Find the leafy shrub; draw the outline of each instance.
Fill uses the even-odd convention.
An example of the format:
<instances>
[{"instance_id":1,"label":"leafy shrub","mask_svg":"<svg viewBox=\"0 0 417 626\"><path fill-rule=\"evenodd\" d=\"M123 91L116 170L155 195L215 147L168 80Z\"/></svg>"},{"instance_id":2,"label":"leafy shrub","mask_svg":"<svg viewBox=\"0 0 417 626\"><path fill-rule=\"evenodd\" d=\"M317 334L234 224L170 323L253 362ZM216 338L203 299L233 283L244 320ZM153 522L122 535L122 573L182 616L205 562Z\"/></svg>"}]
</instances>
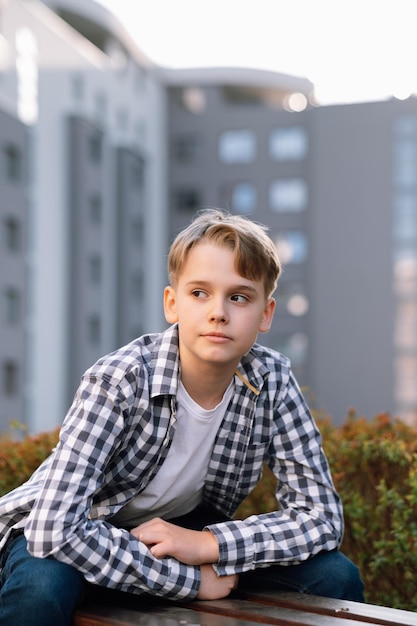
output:
<instances>
[{"instance_id":1,"label":"leafy shrub","mask_svg":"<svg viewBox=\"0 0 417 626\"><path fill-rule=\"evenodd\" d=\"M42 433L33 437L27 436L21 441L16 441L9 437L0 438L0 495L4 494L26 481L34 471L49 454L58 441L59 429L50 432Z\"/></svg>"},{"instance_id":2,"label":"leafy shrub","mask_svg":"<svg viewBox=\"0 0 417 626\"><path fill-rule=\"evenodd\" d=\"M366 420L351 412L342 426L334 426L330 420L318 416L317 421L323 436L323 443L330 465L335 485L343 500L345 517L345 533L341 550L359 566L366 591L366 600L371 603L417 611L417 588L415 582L415 573L417 569L417 429L383 415L378 415L372 420ZM20 443L7 439L0 440L0 494L4 493L25 481L53 448L58 438L58 431L25 438ZM276 507L274 496L275 478L266 466L261 482L239 508L235 517L245 517L253 513L268 512Z\"/></svg>"},{"instance_id":3,"label":"leafy shrub","mask_svg":"<svg viewBox=\"0 0 417 626\"><path fill-rule=\"evenodd\" d=\"M334 428L329 421L322 423L323 444L331 467L335 484L343 500L346 528L342 549L360 568L369 602L417 611L417 590L415 579L417 568L417 429L406 425L400 421L390 419L388 415L378 415L371 421L358 417L352 412L342 427Z\"/></svg>"},{"instance_id":4,"label":"leafy shrub","mask_svg":"<svg viewBox=\"0 0 417 626\"><path fill-rule=\"evenodd\" d=\"M417 569L417 430L399 421L390 419L388 415L378 415L372 421L357 417L352 411L342 426L336 427L329 420L317 418L323 438L323 445L329 461L335 485L344 503L345 533L341 549L360 569L366 592L366 600L371 603L417 611L417 589L415 581ZM262 480L238 510L237 516L244 517L252 513L271 511L275 506L274 496L275 480L269 469L265 466Z\"/></svg>"}]
</instances>

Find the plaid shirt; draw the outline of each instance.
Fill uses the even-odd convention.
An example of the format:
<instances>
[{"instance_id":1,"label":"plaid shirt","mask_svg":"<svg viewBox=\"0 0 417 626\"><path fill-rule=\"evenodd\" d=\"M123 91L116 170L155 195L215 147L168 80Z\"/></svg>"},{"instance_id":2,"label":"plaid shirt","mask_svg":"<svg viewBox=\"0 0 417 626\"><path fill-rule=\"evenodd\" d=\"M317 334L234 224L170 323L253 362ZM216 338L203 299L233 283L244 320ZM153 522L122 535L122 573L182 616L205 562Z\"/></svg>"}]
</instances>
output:
<instances>
[{"instance_id":1,"label":"plaid shirt","mask_svg":"<svg viewBox=\"0 0 417 626\"><path fill-rule=\"evenodd\" d=\"M3 546L12 527L24 527L30 553L38 557L52 556L79 569L89 582L136 594L146 592L171 598L195 598L201 581L199 567L186 565L173 558L155 559L147 548L126 530L115 528L108 520L136 494L145 488L164 461L176 428L175 404L179 375L178 330L174 325L163 333L144 336L101 359L84 374L73 403L62 426L59 444L27 482L0 499L0 535ZM320 551L338 548L341 539L343 524L340 500L334 489L318 431L292 374L288 360L276 352L255 344L236 369L234 393L216 437L205 483L204 500L229 517L259 481L264 461L269 464L278 480L277 493L278 511L252 516L242 521L230 521L208 526L219 542L220 559L214 567L219 575L243 572L277 563L286 564L299 562Z\"/></svg>"}]
</instances>

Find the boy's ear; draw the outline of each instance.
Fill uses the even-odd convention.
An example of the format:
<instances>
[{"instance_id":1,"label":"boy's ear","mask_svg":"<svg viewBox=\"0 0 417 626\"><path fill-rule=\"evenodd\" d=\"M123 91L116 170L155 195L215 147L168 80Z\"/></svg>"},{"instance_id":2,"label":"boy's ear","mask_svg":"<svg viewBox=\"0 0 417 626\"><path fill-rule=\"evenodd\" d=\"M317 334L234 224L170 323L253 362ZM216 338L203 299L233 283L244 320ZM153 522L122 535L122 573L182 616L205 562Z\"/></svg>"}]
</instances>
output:
<instances>
[{"instance_id":1,"label":"boy's ear","mask_svg":"<svg viewBox=\"0 0 417 626\"><path fill-rule=\"evenodd\" d=\"M270 298L268 301L264 310L259 329L259 332L263 333L267 333L270 329L272 323L275 307L276 302L274 298Z\"/></svg>"},{"instance_id":2,"label":"boy's ear","mask_svg":"<svg viewBox=\"0 0 417 626\"><path fill-rule=\"evenodd\" d=\"M164 290L164 302L163 300L164 308L164 312L166 321L170 324L177 323L178 319L176 308L176 298L175 291L171 286L167 286Z\"/></svg>"}]
</instances>

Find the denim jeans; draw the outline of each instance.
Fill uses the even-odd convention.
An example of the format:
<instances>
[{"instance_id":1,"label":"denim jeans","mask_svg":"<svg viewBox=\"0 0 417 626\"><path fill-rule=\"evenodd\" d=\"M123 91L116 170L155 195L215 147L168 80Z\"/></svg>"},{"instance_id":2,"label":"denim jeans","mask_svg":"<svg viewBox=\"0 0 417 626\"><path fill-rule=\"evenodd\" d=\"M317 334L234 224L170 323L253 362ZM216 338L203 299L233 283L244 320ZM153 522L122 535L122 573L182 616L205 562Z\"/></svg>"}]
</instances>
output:
<instances>
[{"instance_id":1,"label":"denim jeans","mask_svg":"<svg viewBox=\"0 0 417 626\"><path fill-rule=\"evenodd\" d=\"M73 567L51 558L43 559L32 557L27 551L25 538L22 534L7 543L3 557L3 568L0 573L0 623L9 626L68 626L71 621L71 616L75 606L83 598L85 583L83 576Z\"/></svg>"},{"instance_id":2,"label":"denim jeans","mask_svg":"<svg viewBox=\"0 0 417 626\"><path fill-rule=\"evenodd\" d=\"M22 534L8 542L3 555L3 568L0 573L0 623L9 626L69 626L74 609L85 596L101 597L108 603L114 594L115 603L120 604L122 598L126 595L126 603L140 607L140 597L113 591L87 584L81 574L75 568L51 558L41 559L30 556L26 549L26 540ZM363 602L363 586L356 566L339 551L324 552L298 565L286 566L275 565L241 574L238 588L254 590L289 590L347 600ZM194 513L175 520L179 524L196 529L219 519L204 515L204 524L199 514Z\"/></svg>"},{"instance_id":3,"label":"denim jeans","mask_svg":"<svg viewBox=\"0 0 417 626\"><path fill-rule=\"evenodd\" d=\"M364 587L357 567L341 552L335 550L328 552L323 552L297 565L273 565L269 567L257 569L240 575L238 589L294 591L332 598L362 602L364 601ZM207 525L228 520L212 508L200 506L188 514L170 521L184 527L199 530Z\"/></svg>"}]
</instances>

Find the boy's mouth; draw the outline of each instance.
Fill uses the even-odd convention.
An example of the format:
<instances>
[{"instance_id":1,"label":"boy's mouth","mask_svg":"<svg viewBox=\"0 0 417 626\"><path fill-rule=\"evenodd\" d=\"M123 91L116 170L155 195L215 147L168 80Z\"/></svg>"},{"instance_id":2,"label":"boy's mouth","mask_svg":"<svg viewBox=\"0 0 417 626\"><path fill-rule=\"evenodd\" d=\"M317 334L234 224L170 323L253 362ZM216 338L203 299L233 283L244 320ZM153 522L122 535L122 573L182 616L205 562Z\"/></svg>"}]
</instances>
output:
<instances>
[{"instance_id":1,"label":"boy's mouth","mask_svg":"<svg viewBox=\"0 0 417 626\"><path fill-rule=\"evenodd\" d=\"M221 341L230 340L230 337L224 334L225 333L215 332L209 332L202 335L206 338L216 341Z\"/></svg>"}]
</instances>

